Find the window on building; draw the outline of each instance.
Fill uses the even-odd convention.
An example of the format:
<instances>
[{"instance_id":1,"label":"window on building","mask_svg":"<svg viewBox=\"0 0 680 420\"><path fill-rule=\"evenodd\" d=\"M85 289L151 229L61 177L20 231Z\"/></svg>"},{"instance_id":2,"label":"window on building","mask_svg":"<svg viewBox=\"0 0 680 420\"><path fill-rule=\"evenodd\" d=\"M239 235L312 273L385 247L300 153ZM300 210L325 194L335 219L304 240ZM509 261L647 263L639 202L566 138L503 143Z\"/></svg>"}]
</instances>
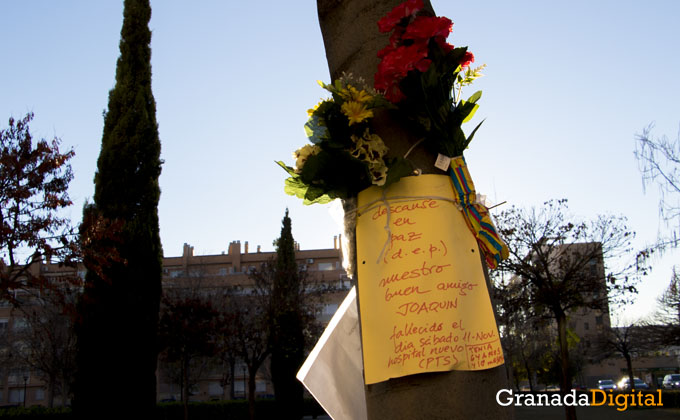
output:
<instances>
[{"instance_id":1,"label":"window on building","mask_svg":"<svg viewBox=\"0 0 680 420\"><path fill-rule=\"evenodd\" d=\"M29 382L30 380L30 371L26 369L22 369L14 369L10 370L8 380L9 384L23 384L24 381Z\"/></svg>"},{"instance_id":2,"label":"window on building","mask_svg":"<svg viewBox=\"0 0 680 420\"><path fill-rule=\"evenodd\" d=\"M218 271L218 276L223 276L227 275L227 269L225 268L220 268Z\"/></svg>"},{"instance_id":3,"label":"window on building","mask_svg":"<svg viewBox=\"0 0 680 420\"><path fill-rule=\"evenodd\" d=\"M589 260L588 263L589 274L593 276L597 275L597 266L598 264L597 259L593 258Z\"/></svg>"},{"instance_id":4,"label":"window on building","mask_svg":"<svg viewBox=\"0 0 680 420\"><path fill-rule=\"evenodd\" d=\"M323 263L318 263L317 269L320 271L329 271L334 270L334 265L333 263L325 262L321 262Z\"/></svg>"},{"instance_id":5,"label":"window on building","mask_svg":"<svg viewBox=\"0 0 680 420\"><path fill-rule=\"evenodd\" d=\"M328 304L324 305L323 312L324 315L334 315L338 308L338 304L334 303L330 303L332 304Z\"/></svg>"},{"instance_id":6,"label":"window on building","mask_svg":"<svg viewBox=\"0 0 680 420\"><path fill-rule=\"evenodd\" d=\"M256 387L255 391L258 392L266 392L267 388L266 387L266 382L262 380L256 380Z\"/></svg>"},{"instance_id":7,"label":"window on building","mask_svg":"<svg viewBox=\"0 0 680 420\"><path fill-rule=\"evenodd\" d=\"M26 330L28 326L28 324L25 318L14 318L13 320L12 327L12 331L15 332L21 332Z\"/></svg>"},{"instance_id":8,"label":"window on building","mask_svg":"<svg viewBox=\"0 0 680 420\"><path fill-rule=\"evenodd\" d=\"M213 381L208 383L208 393L211 397L222 396L223 394L223 389L219 382L215 381Z\"/></svg>"},{"instance_id":9,"label":"window on building","mask_svg":"<svg viewBox=\"0 0 680 420\"><path fill-rule=\"evenodd\" d=\"M234 366L234 372L236 377L239 377L243 378L243 377L248 375L247 365L245 363L241 362L237 362Z\"/></svg>"},{"instance_id":10,"label":"window on building","mask_svg":"<svg viewBox=\"0 0 680 420\"><path fill-rule=\"evenodd\" d=\"M13 404L23 403L24 399L24 389L22 388L14 388L9 390L9 403L15 403Z\"/></svg>"},{"instance_id":11,"label":"window on building","mask_svg":"<svg viewBox=\"0 0 680 420\"><path fill-rule=\"evenodd\" d=\"M247 379L245 379L241 378L239 381L238 379L234 381L234 391L236 395L245 393L245 387Z\"/></svg>"},{"instance_id":12,"label":"window on building","mask_svg":"<svg viewBox=\"0 0 680 420\"><path fill-rule=\"evenodd\" d=\"M596 325L602 325L603 323L603 316L601 315L597 316L596 315L595 321L596 319Z\"/></svg>"},{"instance_id":13,"label":"window on building","mask_svg":"<svg viewBox=\"0 0 680 420\"><path fill-rule=\"evenodd\" d=\"M37 388L35 391L35 400L38 401L43 401L45 398L45 388Z\"/></svg>"},{"instance_id":14,"label":"window on building","mask_svg":"<svg viewBox=\"0 0 680 420\"><path fill-rule=\"evenodd\" d=\"M200 388L199 384L193 384L189 386L189 395L194 394L199 394L200 392Z\"/></svg>"},{"instance_id":15,"label":"window on building","mask_svg":"<svg viewBox=\"0 0 680 420\"><path fill-rule=\"evenodd\" d=\"M4 319L0 319L0 337L2 337L6 335L7 334L8 326L8 321L10 321L6 318L2 318Z\"/></svg>"},{"instance_id":16,"label":"window on building","mask_svg":"<svg viewBox=\"0 0 680 420\"><path fill-rule=\"evenodd\" d=\"M589 324L588 322L584 322L584 328L585 330L589 330Z\"/></svg>"}]
</instances>

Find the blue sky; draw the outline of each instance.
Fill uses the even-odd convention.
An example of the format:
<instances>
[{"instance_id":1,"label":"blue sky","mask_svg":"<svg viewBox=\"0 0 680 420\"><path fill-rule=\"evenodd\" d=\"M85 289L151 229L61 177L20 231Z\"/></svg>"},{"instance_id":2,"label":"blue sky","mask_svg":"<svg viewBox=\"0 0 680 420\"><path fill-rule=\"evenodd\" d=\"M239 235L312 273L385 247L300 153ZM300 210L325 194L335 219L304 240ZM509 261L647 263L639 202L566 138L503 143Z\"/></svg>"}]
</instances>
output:
<instances>
[{"instance_id":1,"label":"blue sky","mask_svg":"<svg viewBox=\"0 0 680 420\"><path fill-rule=\"evenodd\" d=\"M476 119L487 119L465 155L478 190L494 201L529 207L551 198L568 198L573 214L586 220L600 214L623 214L636 234L636 247L653 242L666 228L658 220L658 196L652 187L645 194L634 156L635 134L654 122L654 134L676 138L680 122L680 59L678 52L680 3L673 0L628 1L616 0L553 2L520 0L516 1L457 2L432 0L436 12L455 21L450 43L469 47L480 63L487 63L486 75L473 86L484 91ZM306 110L325 95L316 80L330 81L314 1L254 1L248 2L152 0L152 50L153 84L164 164L160 181L162 193L159 211L165 256L180 255L184 241L194 246L197 254L221 253L235 239L270 251L286 207L290 208L295 239L306 249L331 247L341 228L331 219L327 206L305 206L282 192L286 174L274 164L275 159L293 163L291 152L305 143ZM69 214L77 223L84 200L93 197L93 178L101 141L102 117L114 79L122 15L122 1L28 0L4 3L0 39L3 61L0 67L0 117L4 128L8 117L34 112L33 135L43 137L58 136L77 152L73 162L75 176L70 192L75 204ZM637 304L627 314L646 313L668 282L678 250L655 262L655 272L643 282Z\"/></svg>"}]
</instances>

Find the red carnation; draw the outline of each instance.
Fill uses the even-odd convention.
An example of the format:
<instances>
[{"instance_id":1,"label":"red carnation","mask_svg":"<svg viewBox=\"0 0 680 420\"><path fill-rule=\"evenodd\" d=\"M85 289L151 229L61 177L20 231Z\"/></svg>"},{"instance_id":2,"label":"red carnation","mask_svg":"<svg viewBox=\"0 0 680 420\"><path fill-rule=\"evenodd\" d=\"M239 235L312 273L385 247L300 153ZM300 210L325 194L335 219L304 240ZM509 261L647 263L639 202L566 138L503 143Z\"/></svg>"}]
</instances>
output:
<instances>
[{"instance_id":1,"label":"red carnation","mask_svg":"<svg viewBox=\"0 0 680 420\"><path fill-rule=\"evenodd\" d=\"M381 59L385 57L387 55L395 50L396 50L397 47L390 44L387 45L387 46L377 52L377 57Z\"/></svg>"},{"instance_id":2,"label":"red carnation","mask_svg":"<svg viewBox=\"0 0 680 420\"><path fill-rule=\"evenodd\" d=\"M395 104L401 101L406 98L406 97L401 90L399 84L393 84L388 86L385 90L385 94L384 95L386 99Z\"/></svg>"},{"instance_id":3,"label":"red carnation","mask_svg":"<svg viewBox=\"0 0 680 420\"><path fill-rule=\"evenodd\" d=\"M404 39L411 39L415 40L420 39L429 39L434 37L444 39L448 36L452 29L453 24L451 20L445 17L440 17L418 16L415 20L408 25L402 37Z\"/></svg>"},{"instance_id":4,"label":"red carnation","mask_svg":"<svg viewBox=\"0 0 680 420\"><path fill-rule=\"evenodd\" d=\"M472 52L466 51L464 56L460 63L461 67L461 69L467 68L473 61L474 63L474 56Z\"/></svg>"},{"instance_id":5,"label":"red carnation","mask_svg":"<svg viewBox=\"0 0 680 420\"><path fill-rule=\"evenodd\" d=\"M383 18L378 21L379 30L383 33L389 32L395 28L400 22L404 18L412 16L424 7L423 0L409 0L397 6Z\"/></svg>"},{"instance_id":6,"label":"red carnation","mask_svg":"<svg viewBox=\"0 0 680 420\"><path fill-rule=\"evenodd\" d=\"M444 38L438 37L434 39L437 44L441 47L445 54L455 49L453 45L448 43Z\"/></svg>"},{"instance_id":7,"label":"red carnation","mask_svg":"<svg viewBox=\"0 0 680 420\"><path fill-rule=\"evenodd\" d=\"M419 42L408 46L401 46L396 48L389 46L380 51L379 55L382 59L378 66L378 70L375 75L375 81L374 85L377 90L386 91L385 95L387 99L393 102L397 102L404 98L399 88L399 84L409 71L416 70L423 72L427 70L431 64L431 60L427 58L428 51L426 42Z\"/></svg>"},{"instance_id":8,"label":"red carnation","mask_svg":"<svg viewBox=\"0 0 680 420\"><path fill-rule=\"evenodd\" d=\"M405 28L401 27L402 26L397 26L392 33L389 40L389 44L395 47L396 47L402 44L403 39L402 38L403 33L404 35Z\"/></svg>"},{"instance_id":9,"label":"red carnation","mask_svg":"<svg viewBox=\"0 0 680 420\"><path fill-rule=\"evenodd\" d=\"M378 73L386 75L392 75L396 78L404 78L408 72L416 68L421 69L423 65L422 61L426 59L428 52L426 46L415 44L410 46L401 46L385 54L378 66Z\"/></svg>"}]
</instances>

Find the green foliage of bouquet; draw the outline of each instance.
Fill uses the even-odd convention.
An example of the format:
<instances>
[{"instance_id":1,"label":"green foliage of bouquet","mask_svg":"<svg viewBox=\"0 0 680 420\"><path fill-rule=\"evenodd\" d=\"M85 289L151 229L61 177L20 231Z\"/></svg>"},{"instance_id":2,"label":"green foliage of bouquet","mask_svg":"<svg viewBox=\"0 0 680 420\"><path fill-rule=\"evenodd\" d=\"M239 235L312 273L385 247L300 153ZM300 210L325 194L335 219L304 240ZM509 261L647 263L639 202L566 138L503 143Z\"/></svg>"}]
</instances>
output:
<instances>
[{"instance_id":1,"label":"green foliage of bouquet","mask_svg":"<svg viewBox=\"0 0 680 420\"><path fill-rule=\"evenodd\" d=\"M345 75L330 86L320 82L321 86L331 93L331 97L324 100L308 111L310 117L304 128L310 143L294 152L295 168L287 166L282 162L276 162L291 175L286 181L285 193L302 198L305 204L329 202L336 198L347 198L372 185L384 186L388 180L388 168L392 162L386 159L387 149L382 139L370 130L370 121L374 116L374 109L391 107L384 97L371 89L359 88L361 81L353 81L351 76Z\"/></svg>"}]
</instances>

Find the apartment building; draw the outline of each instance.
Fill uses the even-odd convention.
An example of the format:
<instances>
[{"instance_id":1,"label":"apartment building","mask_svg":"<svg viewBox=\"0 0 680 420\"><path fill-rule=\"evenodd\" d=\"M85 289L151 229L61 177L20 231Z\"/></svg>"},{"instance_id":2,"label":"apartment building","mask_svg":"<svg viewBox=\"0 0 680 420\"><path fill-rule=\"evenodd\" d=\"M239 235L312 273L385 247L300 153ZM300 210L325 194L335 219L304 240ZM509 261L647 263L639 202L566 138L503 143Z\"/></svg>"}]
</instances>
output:
<instances>
[{"instance_id":1,"label":"apartment building","mask_svg":"<svg viewBox=\"0 0 680 420\"><path fill-rule=\"evenodd\" d=\"M0 299L0 406L18 406L47 405L50 397L56 406L66 402L60 393L61 377L53 379L50 387L44 377L31 368L28 358L32 352L38 351L41 355L41 364L45 369L56 370L55 359L61 354L74 350L75 342L68 318L61 307L57 307L53 304L57 296L63 301L75 297L76 290L68 286L73 284L68 280L84 275L84 271L49 263L30 266L28 275L35 277L41 276L49 278L55 285L59 284L61 290L57 293L48 289L38 290L20 290L12 291L14 300L20 303L20 307L15 307L5 300ZM73 370L66 366L62 367L66 370Z\"/></svg>"},{"instance_id":2,"label":"apartment building","mask_svg":"<svg viewBox=\"0 0 680 420\"><path fill-rule=\"evenodd\" d=\"M260 269L263 265L273 261L276 256L276 252L262 252L260 245L253 251L247 242L234 241L230 243L226 252L216 255L194 255L194 248L186 243L181 256L164 258L163 273L163 285L165 291L180 288L199 288L203 290L237 287L240 293L247 295L254 284L249 275L252 271ZM340 245L340 237L334 237L332 249L301 250L296 243L296 260L299 267L313 280L331 286L332 291L326 295L324 307L318 317L320 322L327 323L335 312L350 288L350 280L342 266L342 251ZM231 376L232 368L218 363L205 366L196 366L195 370L201 370L199 377L193 380L193 385L190 389L190 400L201 401L234 398L245 398L247 386L247 370L245 365L237 361ZM167 367L160 361L158 379L158 401L180 400L181 390L177 380L172 381ZM261 397L272 396L273 392L267 362L260 369L256 378L256 396Z\"/></svg>"},{"instance_id":3,"label":"apartment building","mask_svg":"<svg viewBox=\"0 0 680 420\"><path fill-rule=\"evenodd\" d=\"M69 402L60 396L59 384L48 384L44 377L25 365L22 352L27 352L27 333L32 329L26 314L35 312L35 308L44 308L47 296L44 291L28 292L16 291L16 298L23 303L21 308L14 308L6 301L0 300L0 406L48 405L50 393L54 391L54 406ZM163 289L168 290L199 286L203 289L216 289L237 286L244 294L254 285L248 274L274 259L277 254L273 251L262 252L259 245L253 251L247 242L234 241L229 244L226 252L214 255L194 255L194 248L188 244L184 245L181 256L163 258ZM320 322L328 322L344 298L350 287L350 280L342 266L341 237L333 237L333 248L304 250L296 244L296 259L299 266L314 280L332 286L332 291L326 297L324 306L319 315ZM247 378L244 365L237 362L233 375L226 384L224 366L209 366L191 389L191 399L199 401L229 398L232 394L237 398L244 398ZM84 278L84 268L62 267L55 263L47 262L31 266L31 275L47 277L53 279ZM180 399L180 385L168 379L159 362L158 387L158 400ZM265 365L258 374L255 390L259 396L267 396L273 393Z\"/></svg>"},{"instance_id":4,"label":"apartment building","mask_svg":"<svg viewBox=\"0 0 680 420\"><path fill-rule=\"evenodd\" d=\"M571 276L579 276L575 283L580 287L571 290L581 294L585 306L567 311L567 324L572 343L570 362L577 372L573 378L575 385L591 388L595 386L600 379L612 379L616 381L627 374L625 360L621 355L608 353L602 348L603 339L611 334L613 329L611 321L607 283L610 279L606 276L600 243L576 243L555 246L552 250L552 254L542 258L540 262L548 262L550 270L555 270L558 279L564 275L564 270L572 270ZM633 367L636 375L650 384L667 373L680 372L680 348L659 348L654 350L634 354ZM533 327L543 331L547 331L552 340L557 336L557 324L546 311L545 316L531 321L537 324ZM534 341L529 350L533 350L548 344ZM570 264L570 258L579 259L577 264ZM514 277L510 282L519 282L520 278ZM548 311L544 304L541 310ZM535 258L529 254L528 259Z\"/></svg>"},{"instance_id":5,"label":"apartment building","mask_svg":"<svg viewBox=\"0 0 680 420\"><path fill-rule=\"evenodd\" d=\"M526 256L524 267L534 278L515 276L510 279L508 291L532 309L527 311L526 316L511 315L516 319L510 327L504 330L510 335L508 343L524 343L509 350L511 360L513 351L517 352L520 359L530 355L545 354L557 339L558 327L551 308L551 304L558 304L566 313L568 333L572 345L577 339L578 345L570 350L570 363L579 372L573 380L584 384L591 381L588 365L591 361L588 356L596 347L600 337L608 332L611 326L604 264L601 245L597 243L546 244ZM536 367L533 367L532 382L536 384L537 378ZM523 309L507 308L506 310L515 311ZM532 330L533 334L527 332L527 326Z\"/></svg>"}]
</instances>

